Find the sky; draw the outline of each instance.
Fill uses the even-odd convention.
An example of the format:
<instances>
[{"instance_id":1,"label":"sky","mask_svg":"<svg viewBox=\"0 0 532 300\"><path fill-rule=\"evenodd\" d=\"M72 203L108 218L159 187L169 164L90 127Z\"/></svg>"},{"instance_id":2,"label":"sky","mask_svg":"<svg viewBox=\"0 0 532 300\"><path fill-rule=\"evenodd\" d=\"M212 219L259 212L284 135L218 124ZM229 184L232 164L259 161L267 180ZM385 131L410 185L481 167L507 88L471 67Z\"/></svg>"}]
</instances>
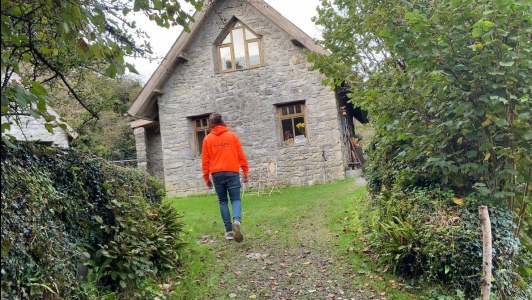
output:
<instances>
[{"instance_id":1,"label":"sky","mask_svg":"<svg viewBox=\"0 0 532 300\"><path fill-rule=\"evenodd\" d=\"M162 59L168 52L175 41L183 29L178 26L172 27L169 29L157 26L154 22L148 20L147 17L136 17L135 19L139 27L146 31L150 37L148 40L151 44L154 55L157 59L150 62L148 59L130 59L126 61L134 64L140 75L136 76L143 84L147 81L158 66ZM320 30L316 25L312 23L311 18L316 15L316 7L320 5L321 0L264 0L280 13L310 36L316 38L320 38Z\"/></svg>"}]
</instances>

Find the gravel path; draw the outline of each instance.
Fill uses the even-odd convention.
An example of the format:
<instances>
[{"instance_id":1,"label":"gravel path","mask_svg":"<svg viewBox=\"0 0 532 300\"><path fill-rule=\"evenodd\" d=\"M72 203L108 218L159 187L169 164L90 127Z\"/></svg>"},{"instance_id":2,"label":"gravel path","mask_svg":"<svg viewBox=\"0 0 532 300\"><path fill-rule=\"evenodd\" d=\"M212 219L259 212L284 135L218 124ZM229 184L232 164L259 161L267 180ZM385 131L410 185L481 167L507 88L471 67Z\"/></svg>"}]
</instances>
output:
<instances>
[{"instance_id":1,"label":"gravel path","mask_svg":"<svg viewBox=\"0 0 532 300\"><path fill-rule=\"evenodd\" d=\"M350 284L357 276L352 274L342 256L333 250L334 234L327 229L323 220L324 216L313 216L313 218L302 218L289 229L294 233L282 235L277 232L273 232L264 225L257 225L264 234L253 236L245 236L244 242L240 244L204 236L199 242L205 244L210 244L215 252L217 262L223 265L225 270L224 279L217 287L226 294L220 299L339 299L369 299L358 291L356 287Z\"/></svg>"}]
</instances>

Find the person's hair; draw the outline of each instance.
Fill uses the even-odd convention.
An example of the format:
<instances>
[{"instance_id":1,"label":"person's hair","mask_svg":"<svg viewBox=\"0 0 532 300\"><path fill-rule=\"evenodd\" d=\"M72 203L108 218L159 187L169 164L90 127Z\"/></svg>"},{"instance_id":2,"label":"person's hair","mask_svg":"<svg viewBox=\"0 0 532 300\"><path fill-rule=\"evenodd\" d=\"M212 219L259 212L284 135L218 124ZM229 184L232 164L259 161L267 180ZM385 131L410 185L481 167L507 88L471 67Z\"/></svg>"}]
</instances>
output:
<instances>
[{"instance_id":1,"label":"person's hair","mask_svg":"<svg viewBox=\"0 0 532 300\"><path fill-rule=\"evenodd\" d=\"M214 126L219 125L226 126L226 125L222 117L219 113L213 113L209 116L208 121L209 131L211 131Z\"/></svg>"}]
</instances>

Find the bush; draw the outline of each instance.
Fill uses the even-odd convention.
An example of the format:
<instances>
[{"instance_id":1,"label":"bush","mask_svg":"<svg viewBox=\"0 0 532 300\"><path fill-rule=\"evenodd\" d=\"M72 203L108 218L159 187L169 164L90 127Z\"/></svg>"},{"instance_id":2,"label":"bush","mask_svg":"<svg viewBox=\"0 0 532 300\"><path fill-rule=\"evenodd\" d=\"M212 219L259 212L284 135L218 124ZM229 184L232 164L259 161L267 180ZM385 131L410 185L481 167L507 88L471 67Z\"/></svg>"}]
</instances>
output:
<instances>
[{"instance_id":1,"label":"bush","mask_svg":"<svg viewBox=\"0 0 532 300\"><path fill-rule=\"evenodd\" d=\"M398 272L411 276L442 280L469 289L478 284L478 243L477 207L454 207L446 202L436 201L435 206L422 206L417 202L448 199L456 195L472 195L468 201L480 200L479 204L490 204L495 234L495 251L509 251L504 255L497 255L495 288L500 296L517 294L521 279L516 273L518 259L526 256L518 238L531 252L532 154L530 147L532 139L531 60L532 3L528 1L378 1L372 0L350 1L323 1L314 22L324 27L322 45L331 51L331 55L308 54L313 67L326 76L325 83L333 87L348 85L352 92L348 95L350 102L367 112L377 133L369 150L367 172L370 193L375 197L382 197L377 207L383 210L381 232L387 239L380 246L387 259ZM437 192L439 188L452 191L446 196ZM523 278L530 277L531 269L523 270ZM447 216L453 219L452 223L442 224ZM416 188L423 188L423 194L411 191Z\"/></svg>"},{"instance_id":2,"label":"bush","mask_svg":"<svg viewBox=\"0 0 532 300\"><path fill-rule=\"evenodd\" d=\"M380 254L381 261L391 266L395 273L408 278L415 278L424 282L443 283L451 290L463 290L468 297L477 297L480 291L479 284L482 272L482 235L478 213L478 203L486 201L473 193L464 199L464 204L453 203L454 193L435 189L419 189L411 192L393 192L378 199L377 205L380 209L380 228L382 233L378 239L374 239L376 249ZM526 252L515 235L515 226L510 212L503 207L491 206L490 210L493 238L493 274L494 278L493 291L501 297L516 299L520 296L525 297L525 290L531 279L530 274L520 274L519 267L531 262L530 254Z\"/></svg>"},{"instance_id":3,"label":"bush","mask_svg":"<svg viewBox=\"0 0 532 300\"><path fill-rule=\"evenodd\" d=\"M149 279L176 267L178 262L178 251L181 246L180 234L182 224L176 211L161 203L165 193L160 182L138 170L119 167L85 153L29 145L10 148L2 146L1 174L2 192L2 225L1 229L2 247L2 298L23 299L49 298L54 295L64 298L82 298L90 296L79 282L88 281L99 288L120 293L127 289L130 295L145 286Z\"/></svg>"}]
</instances>

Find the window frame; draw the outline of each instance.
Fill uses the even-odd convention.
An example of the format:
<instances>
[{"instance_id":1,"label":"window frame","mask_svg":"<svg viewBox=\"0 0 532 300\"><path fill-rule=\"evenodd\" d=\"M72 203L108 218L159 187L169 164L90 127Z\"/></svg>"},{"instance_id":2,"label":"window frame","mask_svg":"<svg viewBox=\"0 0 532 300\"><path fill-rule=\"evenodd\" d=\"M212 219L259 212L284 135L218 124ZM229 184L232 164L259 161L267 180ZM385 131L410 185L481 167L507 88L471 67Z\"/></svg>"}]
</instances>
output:
<instances>
[{"instance_id":1,"label":"window frame","mask_svg":"<svg viewBox=\"0 0 532 300\"><path fill-rule=\"evenodd\" d=\"M296 131L296 124L294 124L294 119L301 117L303 118L305 126L304 133L305 138L308 142L309 137L308 136L308 123L306 115L306 105L305 101L295 101L297 102L281 103L275 105L277 110L279 128L281 140L282 144L287 144L287 141L284 139L283 120L288 120L288 119L292 120L292 127L294 139L295 141ZM288 111L288 115L283 115L282 112L283 107L287 107ZM299 113L296 112L296 105L300 105L302 111ZM290 114L288 107L294 106L294 113Z\"/></svg>"},{"instance_id":2,"label":"window frame","mask_svg":"<svg viewBox=\"0 0 532 300\"><path fill-rule=\"evenodd\" d=\"M218 73L227 73L249 69L257 68L264 66L264 54L262 38L261 36L252 30L246 25L237 19L236 21L224 31L224 34L220 40L216 45L216 53L218 60L217 67ZM244 42L245 62L246 66L241 69L236 69L236 62L233 32L234 29L238 29L242 30ZM249 44L258 42L259 59L259 63L254 65L250 65L249 48ZM231 68L224 70L222 66L223 62L221 54L221 49L229 47L231 56ZM246 39L246 30L247 30L257 37L256 38L250 39ZM227 36L231 36L231 43L223 43Z\"/></svg>"},{"instance_id":3,"label":"window frame","mask_svg":"<svg viewBox=\"0 0 532 300\"><path fill-rule=\"evenodd\" d=\"M201 116L196 116L188 118L191 120L192 124L192 130L194 137L194 154L198 156L201 156L202 152L202 145L199 144L199 141L197 133L201 131L204 131L205 135L204 140L207 135L208 135L209 131L208 124L208 119L209 115L199 115ZM197 126L197 122L198 120L202 123L200 127ZM200 121L205 121L205 126L203 126L203 122Z\"/></svg>"}]
</instances>

